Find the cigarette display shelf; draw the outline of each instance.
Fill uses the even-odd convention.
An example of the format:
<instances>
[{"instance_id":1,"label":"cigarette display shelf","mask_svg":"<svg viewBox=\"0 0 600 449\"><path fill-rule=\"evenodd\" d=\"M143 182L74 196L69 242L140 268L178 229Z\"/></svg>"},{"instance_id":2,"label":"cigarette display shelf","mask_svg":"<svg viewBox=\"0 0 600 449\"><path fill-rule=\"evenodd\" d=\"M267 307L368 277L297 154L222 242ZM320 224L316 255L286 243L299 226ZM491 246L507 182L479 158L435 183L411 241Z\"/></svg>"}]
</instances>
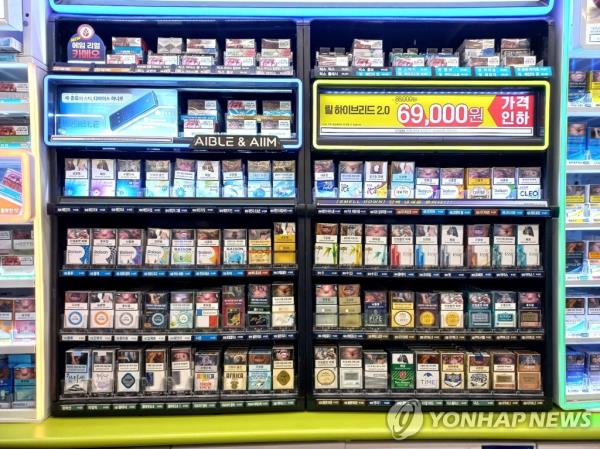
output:
<instances>
[{"instance_id":1,"label":"cigarette display shelf","mask_svg":"<svg viewBox=\"0 0 600 449\"><path fill-rule=\"evenodd\" d=\"M271 267L267 268L261 267L244 268L238 267L211 269L172 269L167 267L160 269L65 269L59 271L59 276L63 278L105 278L109 277L114 278L193 278L202 279L218 277L223 278L269 277L288 277L297 275L298 271L297 268Z\"/></svg>"},{"instance_id":2,"label":"cigarette display shelf","mask_svg":"<svg viewBox=\"0 0 600 449\"><path fill-rule=\"evenodd\" d=\"M500 279L542 279L546 276L544 270L511 270L507 269L493 270L445 269L446 270L431 269L409 270L382 269L369 267L356 269L352 268L328 268L316 266L313 269L313 276L317 277L364 278L414 279L434 279L438 280L447 279L464 279L483 280L487 279L491 280Z\"/></svg>"},{"instance_id":3,"label":"cigarette display shelf","mask_svg":"<svg viewBox=\"0 0 600 449\"><path fill-rule=\"evenodd\" d=\"M351 79L377 79L381 78L388 79L414 79L418 78L433 79L448 79L448 78L465 80L490 79L549 79L553 77L552 67L538 66L534 67L394 67L372 68L348 67L316 67L311 72L312 79L326 79L330 78Z\"/></svg>"},{"instance_id":4,"label":"cigarette display shelf","mask_svg":"<svg viewBox=\"0 0 600 449\"><path fill-rule=\"evenodd\" d=\"M413 331L386 329L363 329L359 330L351 329L321 329L313 329L313 338L317 340L330 341L342 340L363 341L401 341L412 342L416 341L425 342L512 342L543 341L545 337L545 331L531 331L517 330L497 331L463 330L440 330L418 329Z\"/></svg>"}]
</instances>

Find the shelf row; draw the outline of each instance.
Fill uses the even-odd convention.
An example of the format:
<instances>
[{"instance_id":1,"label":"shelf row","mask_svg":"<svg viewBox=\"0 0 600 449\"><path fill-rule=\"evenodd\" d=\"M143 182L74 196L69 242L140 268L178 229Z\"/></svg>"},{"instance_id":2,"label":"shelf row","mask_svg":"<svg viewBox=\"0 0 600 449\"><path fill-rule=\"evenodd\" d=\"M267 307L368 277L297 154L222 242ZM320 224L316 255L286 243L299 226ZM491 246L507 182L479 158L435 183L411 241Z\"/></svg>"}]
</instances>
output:
<instances>
[{"instance_id":1,"label":"shelf row","mask_svg":"<svg viewBox=\"0 0 600 449\"><path fill-rule=\"evenodd\" d=\"M61 331L60 336L60 340L64 342L117 342L121 343L136 342L209 342L222 341L226 342L239 341L267 341L290 340L296 339L298 332L287 330L267 330L255 332L190 332L148 332L138 331L85 333Z\"/></svg>"}]
</instances>

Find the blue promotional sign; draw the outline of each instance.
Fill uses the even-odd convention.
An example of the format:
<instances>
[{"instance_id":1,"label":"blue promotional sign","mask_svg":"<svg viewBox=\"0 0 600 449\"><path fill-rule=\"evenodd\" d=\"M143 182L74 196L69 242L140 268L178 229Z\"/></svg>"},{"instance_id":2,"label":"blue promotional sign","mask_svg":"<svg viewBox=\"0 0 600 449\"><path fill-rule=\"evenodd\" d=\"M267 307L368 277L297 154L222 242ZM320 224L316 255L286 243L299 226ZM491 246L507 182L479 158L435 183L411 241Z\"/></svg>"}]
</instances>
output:
<instances>
[{"instance_id":1,"label":"blue promotional sign","mask_svg":"<svg viewBox=\"0 0 600 449\"><path fill-rule=\"evenodd\" d=\"M104 64L106 57L106 48L104 43L100 37L95 32L92 26L86 24L82 24L77 28L77 33L70 38L67 49L69 63L95 63Z\"/></svg>"}]
</instances>

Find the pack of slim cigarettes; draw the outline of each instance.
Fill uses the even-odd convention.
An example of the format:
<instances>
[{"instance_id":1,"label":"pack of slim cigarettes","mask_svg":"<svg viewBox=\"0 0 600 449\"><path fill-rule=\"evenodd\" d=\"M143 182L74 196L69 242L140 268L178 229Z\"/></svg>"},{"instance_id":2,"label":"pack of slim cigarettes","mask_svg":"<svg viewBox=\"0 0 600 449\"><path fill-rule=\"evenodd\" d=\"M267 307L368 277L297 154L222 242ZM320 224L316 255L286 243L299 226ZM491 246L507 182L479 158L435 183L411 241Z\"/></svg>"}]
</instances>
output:
<instances>
[{"instance_id":1,"label":"pack of slim cigarettes","mask_svg":"<svg viewBox=\"0 0 600 449\"><path fill-rule=\"evenodd\" d=\"M385 63L385 58L383 50L383 40L359 39L354 39L352 46L352 67L384 67Z\"/></svg>"}]
</instances>

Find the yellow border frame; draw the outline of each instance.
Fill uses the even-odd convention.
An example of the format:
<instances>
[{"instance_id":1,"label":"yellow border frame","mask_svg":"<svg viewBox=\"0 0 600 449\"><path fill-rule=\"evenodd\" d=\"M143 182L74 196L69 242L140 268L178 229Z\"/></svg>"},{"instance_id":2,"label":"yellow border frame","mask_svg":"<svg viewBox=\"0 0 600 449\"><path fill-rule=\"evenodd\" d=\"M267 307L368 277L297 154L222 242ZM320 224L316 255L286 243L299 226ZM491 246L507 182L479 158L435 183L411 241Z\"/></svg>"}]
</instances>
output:
<instances>
[{"instance_id":1,"label":"yellow border frame","mask_svg":"<svg viewBox=\"0 0 600 449\"><path fill-rule=\"evenodd\" d=\"M545 80L517 80L495 81L464 80L458 81L450 80L340 80L323 79L313 82L312 101L312 145L315 150L337 150L346 149L369 150L454 150L477 151L544 151L548 149L549 145L550 107L550 98L551 84ZM544 140L543 145L481 145L471 146L463 144L441 145L383 145L373 146L340 144L330 145L321 145L317 144L318 134L318 89L324 86L346 86L366 87L402 87L406 86L471 87L543 87L545 95Z\"/></svg>"}]
</instances>

